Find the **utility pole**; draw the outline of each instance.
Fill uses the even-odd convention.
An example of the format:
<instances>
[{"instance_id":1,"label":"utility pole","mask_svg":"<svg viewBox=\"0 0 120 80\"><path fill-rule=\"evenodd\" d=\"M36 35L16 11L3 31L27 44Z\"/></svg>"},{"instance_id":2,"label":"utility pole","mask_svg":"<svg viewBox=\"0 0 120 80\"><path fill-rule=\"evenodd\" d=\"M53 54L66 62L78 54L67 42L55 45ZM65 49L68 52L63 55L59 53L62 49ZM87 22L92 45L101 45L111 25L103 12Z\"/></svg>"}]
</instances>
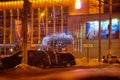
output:
<instances>
[{"instance_id":1,"label":"utility pole","mask_svg":"<svg viewBox=\"0 0 120 80\"><path fill-rule=\"evenodd\" d=\"M27 34L28 30L27 26L28 28L27 23L27 18L28 12L28 8L29 4L28 6L28 0L24 0L23 8L22 21L22 26L23 24L22 29L22 37L23 41L22 41L23 55L23 61L21 61L25 64L27 64L27 58L28 60L27 55Z\"/></svg>"},{"instance_id":2,"label":"utility pole","mask_svg":"<svg viewBox=\"0 0 120 80\"><path fill-rule=\"evenodd\" d=\"M101 62L101 0L99 0L99 35L98 33L99 39L99 62Z\"/></svg>"},{"instance_id":3,"label":"utility pole","mask_svg":"<svg viewBox=\"0 0 120 80\"><path fill-rule=\"evenodd\" d=\"M111 54L111 49L112 51L111 46L112 44L111 43L112 33L111 35L112 27L112 0L109 0L109 12L110 10L109 15L109 23L108 27L109 33L109 39L108 46L109 54Z\"/></svg>"}]
</instances>

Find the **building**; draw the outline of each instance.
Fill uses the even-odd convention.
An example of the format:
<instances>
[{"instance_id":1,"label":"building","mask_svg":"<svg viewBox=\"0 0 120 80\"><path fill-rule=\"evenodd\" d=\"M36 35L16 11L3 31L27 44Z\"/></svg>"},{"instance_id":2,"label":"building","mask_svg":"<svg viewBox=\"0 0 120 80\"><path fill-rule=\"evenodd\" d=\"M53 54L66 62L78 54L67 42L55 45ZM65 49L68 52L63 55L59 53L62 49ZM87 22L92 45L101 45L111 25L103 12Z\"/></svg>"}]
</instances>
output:
<instances>
[{"instance_id":1,"label":"building","mask_svg":"<svg viewBox=\"0 0 120 80\"><path fill-rule=\"evenodd\" d=\"M108 53L109 40L108 40L107 36L108 28L106 29L107 24L108 26L109 20L109 13L111 12L107 11L106 12L106 8L108 11L109 6L105 7L108 2L109 1L105 0L105 3L101 0L101 8L100 8L98 0L28 0L30 1L28 9L29 10L28 19L28 45L39 44L41 44L44 37L55 33L67 33L72 34L72 36L74 40L74 44L72 44L68 46L69 48L68 50L74 54L75 54L76 57L86 57L86 56L88 52L87 47L86 47L82 45L88 44L92 45L89 49L89 54L91 58L94 57L98 57L99 53L99 42L98 37L99 17L101 15L102 26L103 25L105 25L105 29L103 30L101 43L101 54L102 56ZM21 44L21 33L20 28L18 28L22 26L22 22L23 2L24 4L23 0L20 0L8 1L7 0L5 1L0 2L0 42L3 44ZM112 40L112 50L113 54L118 55L119 55L120 49L119 51L120 48L119 43L120 45L119 27L120 17L116 10L116 11L115 15L113 12L112 17L113 19L117 20L118 24L117 25L113 31L117 33L113 34L113 35L117 35ZM89 37L86 37L89 32L90 23L97 24L93 26L94 28L97 32L97 34L93 33L89 33L92 35L92 34L96 35L96 36L88 38ZM78 9L74 9L77 2L80 8ZM117 4L117 8L116 6L114 6L114 10L116 9L120 6L120 4ZM101 13L99 16L99 10ZM120 0L116 0L116 2L118 1ZM20 26L19 27L15 27L18 26ZM80 3L78 2L81 1Z\"/></svg>"}]
</instances>

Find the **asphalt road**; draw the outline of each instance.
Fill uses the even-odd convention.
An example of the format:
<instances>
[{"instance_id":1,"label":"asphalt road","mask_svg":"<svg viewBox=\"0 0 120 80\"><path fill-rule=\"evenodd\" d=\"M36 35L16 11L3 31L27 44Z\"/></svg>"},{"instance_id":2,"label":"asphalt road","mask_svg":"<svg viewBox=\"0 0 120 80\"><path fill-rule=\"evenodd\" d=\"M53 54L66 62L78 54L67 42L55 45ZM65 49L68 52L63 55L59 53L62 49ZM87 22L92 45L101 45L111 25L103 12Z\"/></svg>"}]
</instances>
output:
<instances>
[{"instance_id":1,"label":"asphalt road","mask_svg":"<svg viewBox=\"0 0 120 80\"><path fill-rule=\"evenodd\" d=\"M24 71L20 72L15 70L16 69L11 69L3 71L0 72L0 80L120 80L120 65L114 66L116 65L108 65L110 66L100 67L81 67L65 68L54 68L46 69L32 70Z\"/></svg>"},{"instance_id":2,"label":"asphalt road","mask_svg":"<svg viewBox=\"0 0 120 80\"><path fill-rule=\"evenodd\" d=\"M77 69L69 71L58 73L57 74L55 73L48 75L45 76L40 79L45 80L120 80L120 68L118 67L107 67L105 68L97 68L83 69Z\"/></svg>"}]
</instances>

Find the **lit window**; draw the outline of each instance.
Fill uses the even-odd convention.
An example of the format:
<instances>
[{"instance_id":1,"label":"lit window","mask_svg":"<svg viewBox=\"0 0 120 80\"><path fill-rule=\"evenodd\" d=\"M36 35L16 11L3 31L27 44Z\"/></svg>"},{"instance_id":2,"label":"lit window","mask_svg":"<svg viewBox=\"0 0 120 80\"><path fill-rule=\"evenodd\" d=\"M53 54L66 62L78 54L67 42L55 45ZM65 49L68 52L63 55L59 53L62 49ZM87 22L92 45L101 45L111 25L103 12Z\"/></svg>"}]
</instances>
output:
<instances>
[{"instance_id":1,"label":"lit window","mask_svg":"<svg viewBox=\"0 0 120 80\"><path fill-rule=\"evenodd\" d=\"M76 0L75 4L75 8L78 9L82 8L81 7L81 3L80 0Z\"/></svg>"}]
</instances>

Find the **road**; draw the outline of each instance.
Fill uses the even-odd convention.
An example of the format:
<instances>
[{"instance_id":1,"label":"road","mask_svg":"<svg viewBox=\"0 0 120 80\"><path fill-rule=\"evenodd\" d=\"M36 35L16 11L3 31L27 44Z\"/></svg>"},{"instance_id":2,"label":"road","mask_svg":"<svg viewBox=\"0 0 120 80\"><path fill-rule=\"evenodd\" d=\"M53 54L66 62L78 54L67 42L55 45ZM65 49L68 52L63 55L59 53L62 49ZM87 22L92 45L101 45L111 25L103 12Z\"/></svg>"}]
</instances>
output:
<instances>
[{"instance_id":1,"label":"road","mask_svg":"<svg viewBox=\"0 0 120 80\"><path fill-rule=\"evenodd\" d=\"M2 71L0 74L0 80L89 80L87 79L92 80L114 80L112 79L116 80L120 80L120 67L119 65L115 66L111 65L112 66L100 67L94 67L88 68L90 67L84 68L79 67L67 68L55 68L45 69L41 69L37 71L36 70L19 72L13 69L14 70L10 70Z\"/></svg>"}]
</instances>

